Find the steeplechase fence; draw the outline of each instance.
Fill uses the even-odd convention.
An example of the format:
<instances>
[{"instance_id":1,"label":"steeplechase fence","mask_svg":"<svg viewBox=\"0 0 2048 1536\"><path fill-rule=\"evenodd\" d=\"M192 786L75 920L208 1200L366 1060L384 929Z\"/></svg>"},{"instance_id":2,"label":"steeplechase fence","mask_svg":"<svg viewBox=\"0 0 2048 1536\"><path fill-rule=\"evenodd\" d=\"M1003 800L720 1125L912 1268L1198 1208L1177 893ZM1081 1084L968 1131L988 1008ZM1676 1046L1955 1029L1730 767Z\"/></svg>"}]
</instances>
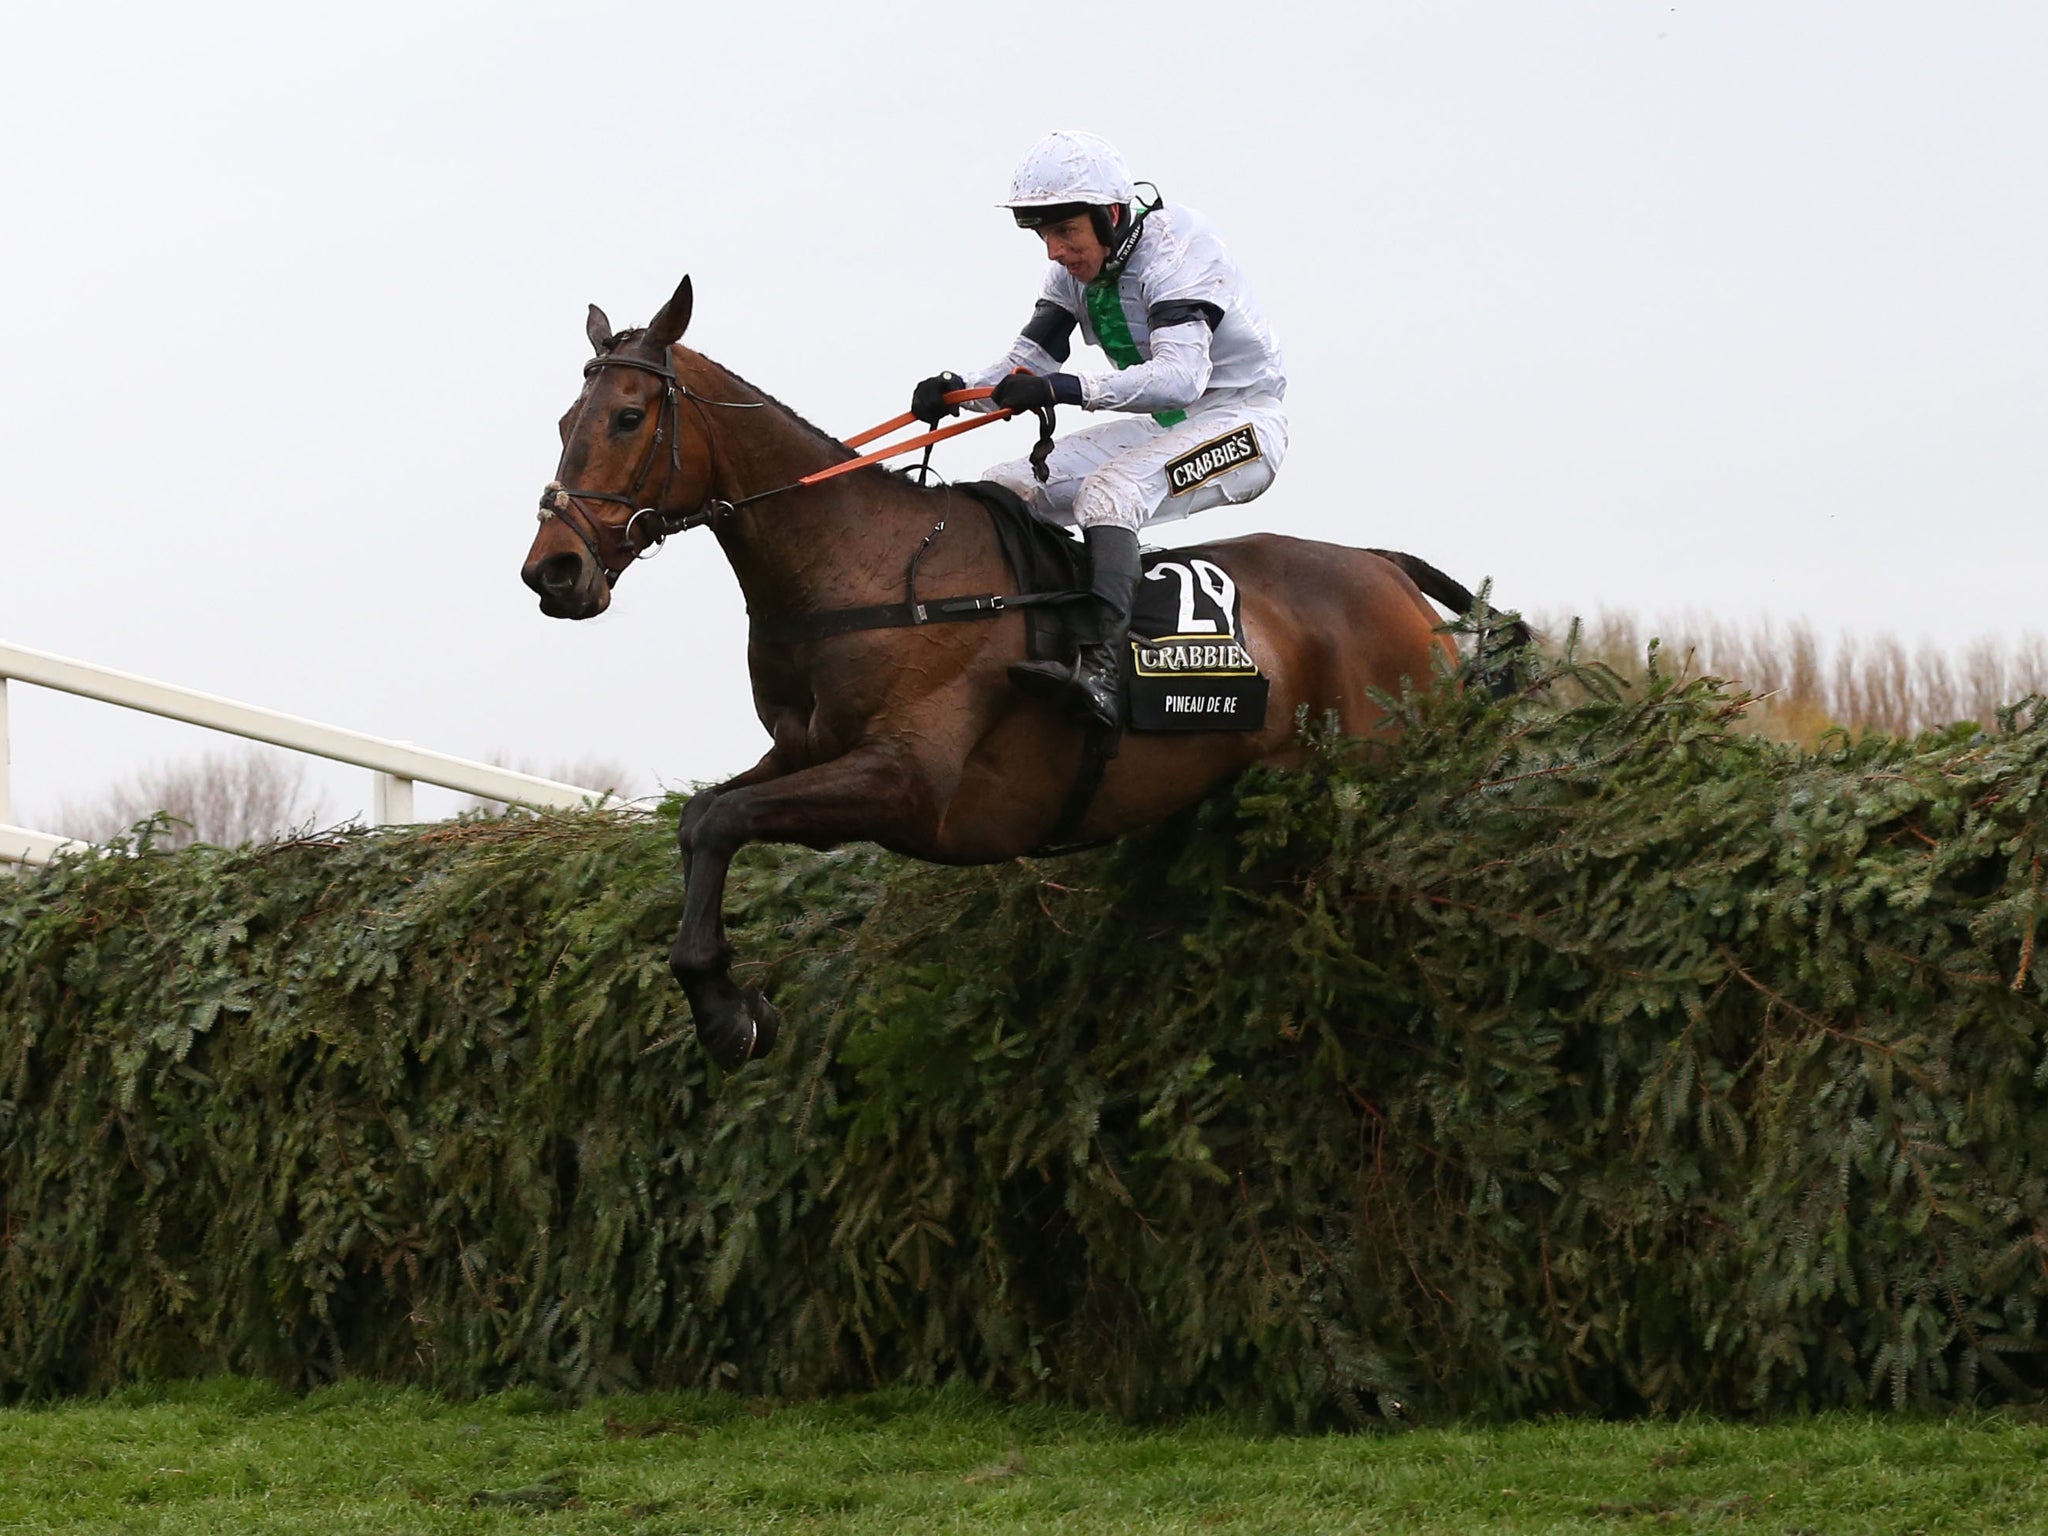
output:
<instances>
[{"instance_id":1,"label":"steeplechase fence","mask_svg":"<svg viewBox=\"0 0 2048 1536\"><path fill-rule=\"evenodd\" d=\"M299 1388L352 1376L467 1393L718 1389L783 1398L959 1381L1012 1398L1072 1400L1140 1420L1220 1407L1284 1426L1449 1416L2037 1407L2048 1388L2048 704L1912 739L1833 738L1817 753L1736 729L1744 699L1652 666L1636 688L1562 658L1509 699L1469 685L1399 699L1402 735L1370 752L1317 735L1295 768L1256 770L1174 821L1089 853L991 866L925 866L870 848L744 850L725 900L739 979L783 1008L782 1047L730 1075L707 1062L667 963L684 887L664 817L560 814L59 862L0 887L0 1403L230 1372Z\"/></svg>"}]
</instances>

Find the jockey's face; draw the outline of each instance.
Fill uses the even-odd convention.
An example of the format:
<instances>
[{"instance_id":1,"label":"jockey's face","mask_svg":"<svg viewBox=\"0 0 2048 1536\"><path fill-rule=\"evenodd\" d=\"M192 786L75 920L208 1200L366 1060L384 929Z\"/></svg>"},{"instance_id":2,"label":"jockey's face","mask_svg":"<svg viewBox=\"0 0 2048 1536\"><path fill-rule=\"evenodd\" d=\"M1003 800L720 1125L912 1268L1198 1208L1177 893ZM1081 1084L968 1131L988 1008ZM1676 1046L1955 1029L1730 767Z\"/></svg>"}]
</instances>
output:
<instances>
[{"instance_id":1,"label":"jockey's face","mask_svg":"<svg viewBox=\"0 0 2048 1536\"><path fill-rule=\"evenodd\" d=\"M1084 284L1098 276L1109 254L1109 248L1096 235L1092 219L1085 213L1040 228L1037 232L1044 241L1048 258L1064 267L1071 275ZM1117 212L1112 210L1111 219L1117 219Z\"/></svg>"}]
</instances>

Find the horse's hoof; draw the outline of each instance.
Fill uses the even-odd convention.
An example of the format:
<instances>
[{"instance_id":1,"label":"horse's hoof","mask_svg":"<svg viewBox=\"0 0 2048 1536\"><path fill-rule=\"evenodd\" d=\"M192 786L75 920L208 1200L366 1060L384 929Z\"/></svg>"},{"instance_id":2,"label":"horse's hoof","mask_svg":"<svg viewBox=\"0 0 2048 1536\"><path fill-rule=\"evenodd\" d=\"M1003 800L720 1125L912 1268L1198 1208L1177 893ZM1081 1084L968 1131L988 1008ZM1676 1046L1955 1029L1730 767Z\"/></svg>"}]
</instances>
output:
<instances>
[{"instance_id":1,"label":"horse's hoof","mask_svg":"<svg viewBox=\"0 0 2048 1536\"><path fill-rule=\"evenodd\" d=\"M732 1071L745 1064L754 1053L760 1027L749 1009L746 997L725 978L700 982L692 991L691 1000L700 1045L709 1059L723 1070Z\"/></svg>"},{"instance_id":2,"label":"horse's hoof","mask_svg":"<svg viewBox=\"0 0 2048 1536\"><path fill-rule=\"evenodd\" d=\"M755 1025L755 1034L751 1050L751 1059L759 1059L768 1055L773 1049L778 1039L781 1017L780 1010L770 1003L759 988L747 988L743 995L744 1009Z\"/></svg>"},{"instance_id":3,"label":"horse's hoof","mask_svg":"<svg viewBox=\"0 0 2048 1536\"><path fill-rule=\"evenodd\" d=\"M723 1070L733 1071L749 1061L766 1056L778 1040L781 1015L758 988L748 988L736 995L706 1000L707 1006L698 1010L700 1044L709 1058Z\"/></svg>"},{"instance_id":4,"label":"horse's hoof","mask_svg":"<svg viewBox=\"0 0 2048 1536\"><path fill-rule=\"evenodd\" d=\"M708 1027L700 1025L698 1032L700 1044L708 1058L722 1070L733 1071L746 1063L753 1055L759 1031L755 1021L742 1010Z\"/></svg>"}]
</instances>

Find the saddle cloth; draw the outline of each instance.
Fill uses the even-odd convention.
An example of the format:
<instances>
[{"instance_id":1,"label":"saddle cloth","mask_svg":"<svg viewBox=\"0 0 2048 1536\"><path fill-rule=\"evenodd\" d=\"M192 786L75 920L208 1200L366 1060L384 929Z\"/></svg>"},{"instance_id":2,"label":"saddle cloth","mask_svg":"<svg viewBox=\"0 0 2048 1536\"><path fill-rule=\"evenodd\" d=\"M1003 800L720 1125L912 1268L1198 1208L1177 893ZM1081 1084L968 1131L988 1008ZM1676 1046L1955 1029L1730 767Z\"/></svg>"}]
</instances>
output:
<instances>
[{"instance_id":1,"label":"saddle cloth","mask_svg":"<svg viewBox=\"0 0 2048 1536\"><path fill-rule=\"evenodd\" d=\"M1213 550L1198 547L1143 550L1142 575L1134 598L1129 663L1123 670L1126 722L1131 731L1244 731L1264 728L1269 684L1240 638L1241 602L1237 586ZM986 506L1020 593L1072 592L1076 600L1025 609L1030 659L1072 662L1080 645L1101 639L1096 604L1084 598L1091 581L1086 546L1062 526L1039 520L1011 490L993 482L964 482L955 486Z\"/></svg>"}]
</instances>

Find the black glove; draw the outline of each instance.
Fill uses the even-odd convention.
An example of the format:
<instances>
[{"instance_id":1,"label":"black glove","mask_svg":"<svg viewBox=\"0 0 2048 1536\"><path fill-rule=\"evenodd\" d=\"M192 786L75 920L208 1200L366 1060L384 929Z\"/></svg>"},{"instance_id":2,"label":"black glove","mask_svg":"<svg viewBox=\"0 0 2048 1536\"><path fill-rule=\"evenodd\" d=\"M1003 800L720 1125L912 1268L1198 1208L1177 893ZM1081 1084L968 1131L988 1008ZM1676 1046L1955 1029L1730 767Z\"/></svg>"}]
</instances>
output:
<instances>
[{"instance_id":1,"label":"black glove","mask_svg":"<svg viewBox=\"0 0 2048 1536\"><path fill-rule=\"evenodd\" d=\"M957 404L947 404L943 398L945 394L963 389L965 385L961 377L951 372L943 372L918 383L913 390L910 406L911 413L921 421L934 428L943 417L960 414L961 406Z\"/></svg>"},{"instance_id":2,"label":"black glove","mask_svg":"<svg viewBox=\"0 0 2048 1536\"><path fill-rule=\"evenodd\" d=\"M1062 372L1046 376L1018 373L1004 377L995 386L990 402L999 409L1028 410L1059 404L1079 406L1082 402L1079 378Z\"/></svg>"}]
</instances>

